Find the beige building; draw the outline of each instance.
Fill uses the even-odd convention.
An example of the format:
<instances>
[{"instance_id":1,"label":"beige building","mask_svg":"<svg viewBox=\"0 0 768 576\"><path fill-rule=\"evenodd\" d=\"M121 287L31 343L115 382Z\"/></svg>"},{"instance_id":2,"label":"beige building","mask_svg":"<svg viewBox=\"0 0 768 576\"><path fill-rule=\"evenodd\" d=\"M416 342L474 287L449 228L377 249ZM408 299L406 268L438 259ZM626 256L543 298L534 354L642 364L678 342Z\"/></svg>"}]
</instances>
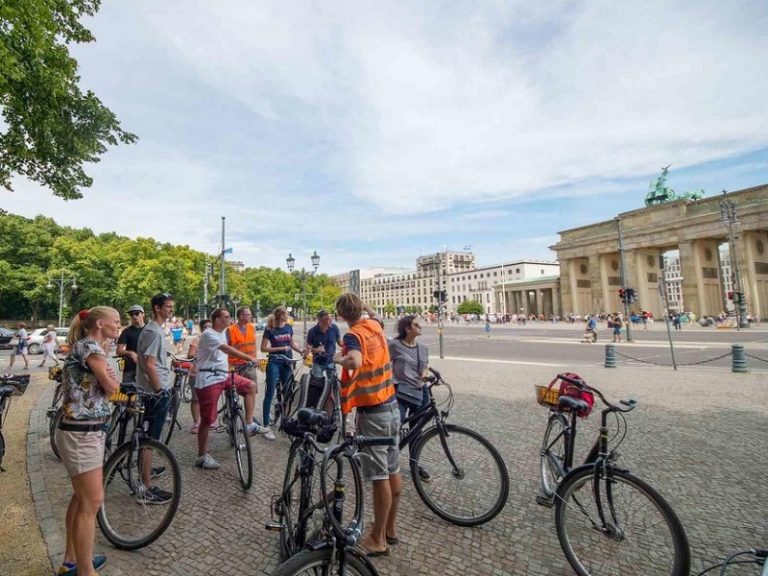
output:
<instances>
[{"instance_id":1,"label":"beige building","mask_svg":"<svg viewBox=\"0 0 768 576\"><path fill-rule=\"evenodd\" d=\"M726 283L722 273L721 248L728 243L729 225L721 215L720 201L725 200L735 203L737 222L734 226L736 266L740 273L749 313L761 317L768 317L768 184L731 193L698 200L680 200L623 213L616 219L560 232L560 242L550 248L557 253L560 264L560 285L563 314L621 310L623 306L619 301L618 290L621 286L621 256L619 252L619 227L622 231L626 279L624 285L635 289L638 301L631 308L648 310L659 316L663 310L658 286L661 279L660 256L670 251L678 250L682 301L685 310L699 315L716 315L726 307Z\"/></svg>"}]
</instances>

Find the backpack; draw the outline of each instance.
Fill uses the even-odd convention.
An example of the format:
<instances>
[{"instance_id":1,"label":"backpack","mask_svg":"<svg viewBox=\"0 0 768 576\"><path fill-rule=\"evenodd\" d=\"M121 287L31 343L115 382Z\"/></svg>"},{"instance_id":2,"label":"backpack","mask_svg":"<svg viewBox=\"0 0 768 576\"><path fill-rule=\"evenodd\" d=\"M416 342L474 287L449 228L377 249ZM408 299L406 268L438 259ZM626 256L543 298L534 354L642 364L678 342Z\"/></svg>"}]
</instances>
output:
<instances>
[{"instance_id":1,"label":"backpack","mask_svg":"<svg viewBox=\"0 0 768 576\"><path fill-rule=\"evenodd\" d=\"M577 416L584 418L588 417L594 406L594 393L590 390L583 390L567 381L560 378L559 374L548 384L548 389L552 389L560 379L559 396L568 396L585 401L588 406L587 410L578 413ZM586 383L581 377L574 373L565 373L562 375L572 380L575 380Z\"/></svg>"}]
</instances>

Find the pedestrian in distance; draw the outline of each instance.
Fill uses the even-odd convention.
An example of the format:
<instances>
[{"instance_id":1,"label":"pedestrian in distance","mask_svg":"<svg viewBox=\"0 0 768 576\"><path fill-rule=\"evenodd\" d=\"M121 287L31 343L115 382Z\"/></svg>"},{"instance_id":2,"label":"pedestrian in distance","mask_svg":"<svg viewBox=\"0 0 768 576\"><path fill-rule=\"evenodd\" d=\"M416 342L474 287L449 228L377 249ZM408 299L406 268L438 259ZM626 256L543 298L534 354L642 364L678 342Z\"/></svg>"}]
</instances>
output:
<instances>
[{"instance_id":1,"label":"pedestrian in distance","mask_svg":"<svg viewBox=\"0 0 768 576\"><path fill-rule=\"evenodd\" d=\"M130 325L121 331L117 341L116 355L124 358L122 377L121 382L126 383L136 381L137 351L138 341L145 324L145 312L142 306L137 304L130 307L127 312L130 320Z\"/></svg>"},{"instance_id":2,"label":"pedestrian in distance","mask_svg":"<svg viewBox=\"0 0 768 576\"><path fill-rule=\"evenodd\" d=\"M104 457L105 431L111 412L108 396L119 389L119 383L100 344L104 339L116 337L120 326L120 315L114 308L98 306L81 312L73 318L68 337L70 352L63 366L63 418L55 433L62 461L71 479L73 494L66 513L66 542L63 563L56 574L71 576L93 576L106 562L106 555L93 555L96 515L103 501L103 480L102 469Z\"/></svg>"},{"instance_id":3,"label":"pedestrian in distance","mask_svg":"<svg viewBox=\"0 0 768 576\"><path fill-rule=\"evenodd\" d=\"M396 441L399 433L399 411L392 376L392 371L387 339L375 311L369 307L354 293L344 293L336 302L336 314L348 324L350 330L343 336L343 349L334 359L341 367L341 408L344 416L356 408L356 431L365 436L391 436L395 441L393 446L367 446L359 449L368 456L361 459L364 477L373 483L373 526L360 542L368 556L384 556L389 554L389 545L397 544L396 519L402 488L402 482L399 465L399 451ZM368 314L367 318L362 317L364 312Z\"/></svg>"},{"instance_id":4,"label":"pedestrian in distance","mask_svg":"<svg viewBox=\"0 0 768 576\"><path fill-rule=\"evenodd\" d=\"M38 367L44 367L47 359L49 358L53 361L55 366L58 366L59 362L54 353L56 345L56 341L57 335L55 327L52 325L47 325L47 332L45 333L42 345L43 354L43 358Z\"/></svg>"},{"instance_id":5,"label":"pedestrian in distance","mask_svg":"<svg viewBox=\"0 0 768 576\"><path fill-rule=\"evenodd\" d=\"M28 346L28 340L29 336L24 322L19 322L17 325L17 330L16 334L17 340L17 344L13 352L10 357L10 363L9 368L12 370L17 357L21 356L25 365L25 370L29 370L29 363L27 350Z\"/></svg>"}]
</instances>

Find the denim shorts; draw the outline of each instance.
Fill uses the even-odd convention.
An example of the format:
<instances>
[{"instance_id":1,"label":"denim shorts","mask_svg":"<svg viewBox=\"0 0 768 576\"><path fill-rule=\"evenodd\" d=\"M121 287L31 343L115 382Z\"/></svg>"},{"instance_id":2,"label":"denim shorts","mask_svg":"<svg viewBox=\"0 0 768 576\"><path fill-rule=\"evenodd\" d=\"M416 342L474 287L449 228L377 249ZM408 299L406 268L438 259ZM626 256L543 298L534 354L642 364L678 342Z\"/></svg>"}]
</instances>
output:
<instances>
[{"instance_id":1,"label":"denim shorts","mask_svg":"<svg viewBox=\"0 0 768 576\"><path fill-rule=\"evenodd\" d=\"M148 397L145 401L145 419L148 424L148 433L150 437L159 440L161 436L164 423L168 412L170 396L167 390L165 393L157 397Z\"/></svg>"},{"instance_id":2,"label":"denim shorts","mask_svg":"<svg viewBox=\"0 0 768 576\"><path fill-rule=\"evenodd\" d=\"M399 449L397 443L399 432L400 416L397 402L392 402L387 405L372 411L358 409L356 429L357 433L366 436L375 436L380 437L385 436L394 437L396 444L392 446L366 446L359 449L364 455L361 459L363 473L365 480L384 480L400 472L399 463Z\"/></svg>"}]
</instances>

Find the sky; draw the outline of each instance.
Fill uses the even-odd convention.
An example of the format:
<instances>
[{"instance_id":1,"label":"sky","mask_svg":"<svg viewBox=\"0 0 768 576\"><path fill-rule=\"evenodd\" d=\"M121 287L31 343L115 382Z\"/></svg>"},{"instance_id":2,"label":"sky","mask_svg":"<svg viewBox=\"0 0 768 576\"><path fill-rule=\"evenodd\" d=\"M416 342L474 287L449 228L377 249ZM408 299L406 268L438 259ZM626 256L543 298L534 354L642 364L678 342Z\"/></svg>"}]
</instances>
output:
<instances>
[{"instance_id":1,"label":"sky","mask_svg":"<svg viewBox=\"0 0 768 576\"><path fill-rule=\"evenodd\" d=\"M289 251L307 269L314 249L321 255L319 272L333 274L364 267L414 267L418 255L471 247L479 266L526 258L554 260L558 231L609 219L642 206L650 181L671 163L668 185L678 193L703 189L708 196L768 183L768 5L762 0L638 2L579 1L277 2L182 0L104 1L98 15L85 21L97 42L71 48L80 65L81 86L94 91L140 141L111 149L86 171L96 180L81 200L64 201L24 179L15 179L13 194L0 189L0 207L18 215L47 215L62 224L192 246L214 255L220 251L221 217L225 215L227 244L233 248L231 258L252 266L284 267Z\"/></svg>"}]
</instances>

